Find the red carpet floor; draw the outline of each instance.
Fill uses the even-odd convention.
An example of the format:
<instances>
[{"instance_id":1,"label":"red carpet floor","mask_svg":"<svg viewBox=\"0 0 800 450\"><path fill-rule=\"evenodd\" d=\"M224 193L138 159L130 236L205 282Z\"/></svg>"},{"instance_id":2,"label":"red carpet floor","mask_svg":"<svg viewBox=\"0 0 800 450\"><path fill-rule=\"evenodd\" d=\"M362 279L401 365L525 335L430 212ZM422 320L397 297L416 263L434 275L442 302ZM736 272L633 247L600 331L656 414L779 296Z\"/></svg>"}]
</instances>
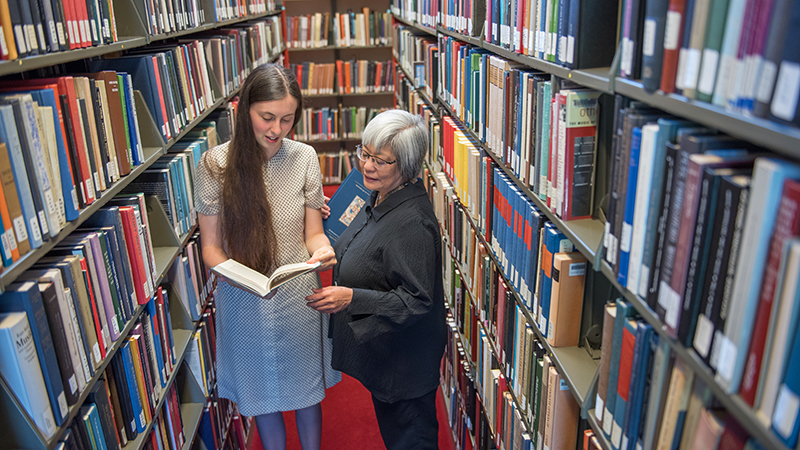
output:
<instances>
[{"instance_id":1,"label":"red carpet floor","mask_svg":"<svg viewBox=\"0 0 800 450\"><path fill-rule=\"evenodd\" d=\"M381 439L369 392L356 380L344 374L342 381L328 391L322 403L323 419L322 442L322 450L384 450L385 448ZM446 412L440 395L437 399L437 407L439 426L439 450L453 450L452 438ZM301 450L295 426L293 413L284 413L287 429L287 450ZM255 425L252 430L256 431L251 450L263 450Z\"/></svg>"}]
</instances>

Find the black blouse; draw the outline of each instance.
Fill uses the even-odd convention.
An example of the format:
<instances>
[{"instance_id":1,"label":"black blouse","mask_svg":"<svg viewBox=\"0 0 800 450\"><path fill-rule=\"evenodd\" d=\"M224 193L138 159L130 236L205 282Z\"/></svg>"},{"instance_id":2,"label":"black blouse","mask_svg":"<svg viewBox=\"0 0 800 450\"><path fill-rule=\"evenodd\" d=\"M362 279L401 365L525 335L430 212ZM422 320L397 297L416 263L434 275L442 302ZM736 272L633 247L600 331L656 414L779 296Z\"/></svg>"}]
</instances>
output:
<instances>
[{"instance_id":1,"label":"black blouse","mask_svg":"<svg viewBox=\"0 0 800 450\"><path fill-rule=\"evenodd\" d=\"M334 368L356 378L379 400L388 402L419 397L438 387L440 362L446 339L446 329L442 269L441 239L437 220L422 183L417 181L391 195L377 207L373 207L377 195L374 191L368 202L334 245L338 262L333 274L335 284L353 289L353 298L348 308L333 315L331 319L333 342L332 364Z\"/></svg>"}]
</instances>

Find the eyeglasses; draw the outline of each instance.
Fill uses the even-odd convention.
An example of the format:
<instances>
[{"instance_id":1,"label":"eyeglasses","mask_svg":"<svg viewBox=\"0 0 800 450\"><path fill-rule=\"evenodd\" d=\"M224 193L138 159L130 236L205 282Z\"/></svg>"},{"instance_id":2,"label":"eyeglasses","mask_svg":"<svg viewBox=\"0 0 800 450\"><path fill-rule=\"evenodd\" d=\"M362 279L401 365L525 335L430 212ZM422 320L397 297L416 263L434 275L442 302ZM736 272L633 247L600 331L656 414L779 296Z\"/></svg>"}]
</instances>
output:
<instances>
[{"instance_id":1,"label":"eyeglasses","mask_svg":"<svg viewBox=\"0 0 800 450\"><path fill-rule=\"evenodd\" d=\"M384 167L387 165L395 164L398 161L387 161L380 158L376 156L371 155L365 151L362 144L356 144L356 154L359 159L363 162L368 162L366 161L371 160L374 166L379 169Z\"/></svg>"}]
</instances>

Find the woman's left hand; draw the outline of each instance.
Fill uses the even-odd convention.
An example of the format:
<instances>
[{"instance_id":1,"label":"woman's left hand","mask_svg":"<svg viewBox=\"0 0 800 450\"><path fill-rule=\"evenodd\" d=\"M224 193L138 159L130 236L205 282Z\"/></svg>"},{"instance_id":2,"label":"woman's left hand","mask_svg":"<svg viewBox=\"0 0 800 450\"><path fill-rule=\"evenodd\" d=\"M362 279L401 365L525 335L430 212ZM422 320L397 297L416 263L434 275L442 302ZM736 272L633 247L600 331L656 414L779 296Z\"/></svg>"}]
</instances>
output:
<instances>
[{"instance_id":1,"label":"woman's left hand","mask_svg":"<svg viewBox=\"0 0 800 450\"><path fill-rule=\"evenodd\" d=\"M306 297L307 305L312 308L320 312L327 313L336 313L346 308L351 303L353 292L351 288L336 286L331 286L319 289L311 289L315 293Z\"/></svg>"},{"instance_id":2,"label":"woman's left hand","mask_svg":"<svg viewBox=\"0 0 800 450\"><path fill-rule=\"evenodd\" d=\"M311 258L306 262L310 263L319 262L322 264L315 271L324 271L329 269L333 267L336 263L335 251L333 249L330 245L324 245L315 251Z\"/></svg>"}]
</instances>

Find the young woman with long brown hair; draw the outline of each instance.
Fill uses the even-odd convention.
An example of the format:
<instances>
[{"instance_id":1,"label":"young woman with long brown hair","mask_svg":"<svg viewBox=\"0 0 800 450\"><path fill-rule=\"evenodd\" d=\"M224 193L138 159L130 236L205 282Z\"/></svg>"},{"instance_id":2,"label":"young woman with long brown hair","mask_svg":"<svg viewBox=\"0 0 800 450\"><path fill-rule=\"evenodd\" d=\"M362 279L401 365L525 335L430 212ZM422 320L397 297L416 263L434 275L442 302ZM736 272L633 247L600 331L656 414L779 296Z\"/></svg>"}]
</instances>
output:
<instances>
[{"instance_id":1,"label":"young woman with long brown hair","mask_svg":"<svg viewBox=\"0 0 800 450\"><path fill-rule=\"evenodd\" d=\"M210 267L232 258L267 275L283 264L320 261L322 271L336 264L335 254L323 230L321 209L324 205L320 171L316 154L312 147L285 138L300 119L303 99L296 78L290 71L276 64L257 67L242 85L233 139L206 152L198 165L196 199L204 262ZM241 414L255 417L264 450L286 449L286 434L282 411L295 411L298 431L304 450L320 449L321 419L320 404L326 389L341 380L340 373L330 368L331 344L328 335L328 317L305 306L304 297L320 286L319 275L310 273L280 287L271 298L262 298L223 282L218 283L216 291L217 383L220 396L237 402Z\"/></svg>"}]
</instances>

